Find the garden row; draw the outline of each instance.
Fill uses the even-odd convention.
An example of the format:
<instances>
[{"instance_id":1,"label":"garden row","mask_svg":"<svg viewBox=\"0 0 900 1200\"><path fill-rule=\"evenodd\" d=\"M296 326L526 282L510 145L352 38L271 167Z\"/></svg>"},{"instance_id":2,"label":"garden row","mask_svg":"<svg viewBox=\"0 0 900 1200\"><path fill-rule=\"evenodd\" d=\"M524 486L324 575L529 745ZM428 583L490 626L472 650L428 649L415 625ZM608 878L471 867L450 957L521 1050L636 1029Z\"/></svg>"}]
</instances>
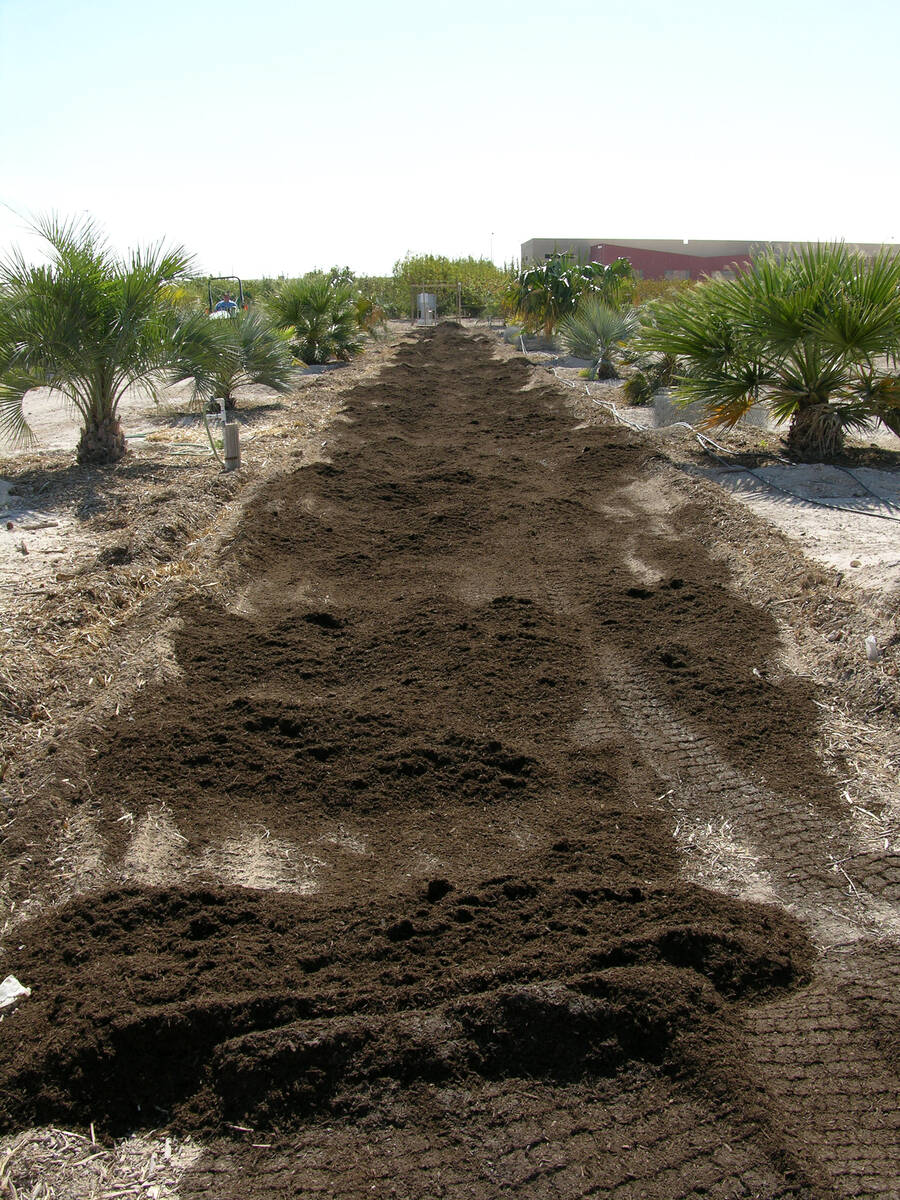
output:
<instances>
[{"instance_id":1,"label":"garden row","mask_svg":"<svg viewBox=\"0 0 900 1200\"><path fill-rule=\"evenodd\" d=\"M78 410L83 422L79 462L116 462L127 448L117 409L126 390L137 385L154 392L169 382L191 379L195 404L203 408L215 398L232 408L238 388L253 383L288 392L301 366L351 358L391 315L405 314L417 289L436 291L439 308L452 296L456 312L519 319L525 332L556 338L588 364L593 377L615 378L617 358L631 363L626 393L639 404L664 385L705 408L708 426L735 424L754 404L767 403L777 422L789 422L787 447L797 458L827 458L842 451L844 434L878 420L900 436L900 257L888 252L871 259L840 244L810 247L787 256L762 255L732 278L715 277L696 284L636 280L628 262L578 264L563 254L517 272L483 260L418 257L397 262L391 279L355 278L348 267L312 272L300 278L250 281L239 306L228 297L213 306L211 291L191 276L192 260L182 248L152 247L119 259L91 222L48 219L36 226L47 242L49 265L34 268L17 252L0 265L0 433L27 441L30 435L23 413L24 396L35 387L55 388Z\"/></svg>"}]
</instances>

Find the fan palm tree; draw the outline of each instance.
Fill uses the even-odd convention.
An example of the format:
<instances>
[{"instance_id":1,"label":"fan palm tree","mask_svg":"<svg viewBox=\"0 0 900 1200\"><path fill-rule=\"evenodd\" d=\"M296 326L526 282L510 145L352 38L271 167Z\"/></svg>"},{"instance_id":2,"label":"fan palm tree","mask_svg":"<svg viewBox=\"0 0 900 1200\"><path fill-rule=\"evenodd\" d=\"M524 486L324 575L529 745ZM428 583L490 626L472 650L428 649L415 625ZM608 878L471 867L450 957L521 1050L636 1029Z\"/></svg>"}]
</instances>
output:
<instances>
[{"instance_id":1,"label":"fan palm tree","mask_svg":"<svg viewBox=\"0 0 900 1200\"><path fill-rule=\"evenodd\" d=\"M237 312L225 320L206 323L206 327L198 326L189 316L187 325L180 323L178 330L180 353L177 373L195 378L195 394L201 399L222 398L227 410L236 408L236 390L250 384L260 384L280 393L288 392L295 381L297 372L290 346L290 335L277 329L258 312Z\"/></svg>"},{"instance_id":2,"label":"fan palm tree","mask_svg":"<svg viewBox=\"0 0 900 1200\"><path fill-rule=\"evenodd\" d=\"M333 282L326 276L314 276L285 282L267 301L268 312L276 326L290 332L293 352L305 364L321 364L336 359L346 361L361 350L363 343L360 331L352 288L340 282Z\"/></svg>"},{"instance_id":3,"label":"fan palm tree","mask_svg":"<svg viewBox=\"0 0 900 1200\"><path fill-rule=\"evenodd\" d=\"M200 339L205 335L198 318L179 320L167 292L172 282L187 273L191 259L181 247L166 250L160 245L134 251L125 259L115 257L91 220L61 222L52 216L34 223L49 248L49 264L31 267L18 250L0 265L0 431L15 440L29 442L33 439L23 413L23 396L34 387L49 387L62 394L78 413L83 424L77 452L79 463L112 463L123 456L127 447L118 414L118 405L127 389L140 384L154 394L168 380L180 353L179 338Z\"/></svg>"},{"instance_id":4,"label":"fan palm tree","mask_svg":"<svg viewBox=\"0 0 900 1200\"><path fill-rule=\"evenodd\" d=\"M900 347L900 257L886 251L871 260L839 243L808 247L787 257L763 255L734 280L712 279L674 298L654 304L640 341L642 349L674 355L677 360L677 393L684 402L699 401L706 410L705 426L734 425L758 400L766 403L777 423L789 423L787 446L800 459L829 458L842 450L845 431L860 428L877 416L894 432L900 432L900 382L895 368Z\"/></svg>"},{"instance_id":5,"label":"fan palm tree","mask_svg":"<svg viewBox=\"0 0 900 1200\"><path fill-rule=\"evenodd\" d=\"M563 320L560 326L560 333L563 343L574 356L591 360L591 377L598 379L619 379L612 357L617 348L634 337L639 328L640 322L635 310L618 311L594 296L588 296L579 306L574 315Z\"/></svg>"},{"instance_id":6,"label":"fan palm tree","mask_svg":"<svg viewBox=\"0 0 900 1200\"><path fill-rule=\"evenodd\" d=\"M634 286L634 274L630 261L621 256L608 265L597 262L588 263L582 269L588 292L613 308L619 307Z\"/></svg>"}]
</instances>

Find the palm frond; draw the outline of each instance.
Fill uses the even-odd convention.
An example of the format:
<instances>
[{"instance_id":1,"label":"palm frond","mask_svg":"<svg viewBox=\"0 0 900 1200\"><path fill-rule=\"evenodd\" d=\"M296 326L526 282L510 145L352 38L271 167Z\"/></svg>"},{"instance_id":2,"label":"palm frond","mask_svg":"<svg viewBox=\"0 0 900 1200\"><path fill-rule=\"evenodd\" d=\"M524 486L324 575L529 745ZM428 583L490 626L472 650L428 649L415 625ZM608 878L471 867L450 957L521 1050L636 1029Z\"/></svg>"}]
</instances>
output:
<instances>
[{"instance_id":1,"label":"palm frond","mask_svg":"<svg viewBox=\"0 0 900 1200\"><path fill-rule=\"evenodd\" d=\"M41 386L41 381L26 372L18 373L8 370L0 384L0 433L11 445L28 446L35 444L35 436L24 415L23 404L25 395L36 386Z\"/></svg>"}]
</instances>

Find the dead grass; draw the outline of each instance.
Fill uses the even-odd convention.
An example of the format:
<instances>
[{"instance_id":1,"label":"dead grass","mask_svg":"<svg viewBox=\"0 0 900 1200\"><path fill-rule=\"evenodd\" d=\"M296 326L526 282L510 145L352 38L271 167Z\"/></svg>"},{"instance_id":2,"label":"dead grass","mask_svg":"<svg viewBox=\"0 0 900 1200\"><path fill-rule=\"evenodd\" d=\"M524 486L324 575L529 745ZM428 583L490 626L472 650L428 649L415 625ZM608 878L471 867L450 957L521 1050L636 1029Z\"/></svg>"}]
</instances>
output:
<instances>
[{"instance_id":1,"label":"dead grass","mask_svg":"<svg viewBox=\"0 0 900 1200\"><path fill-rule=\"evenodd\" d=\"M9 1200L178 1200L178 1184L185 1171L197 1161L203 1151L195 1142L168 1137L157 1139L145 1136L133 1136L108 1149L98 1144L92 1127L89 1136L50 1127L32 1130L0 1140L0 1196Z\"/></svg>"}]
</instances>

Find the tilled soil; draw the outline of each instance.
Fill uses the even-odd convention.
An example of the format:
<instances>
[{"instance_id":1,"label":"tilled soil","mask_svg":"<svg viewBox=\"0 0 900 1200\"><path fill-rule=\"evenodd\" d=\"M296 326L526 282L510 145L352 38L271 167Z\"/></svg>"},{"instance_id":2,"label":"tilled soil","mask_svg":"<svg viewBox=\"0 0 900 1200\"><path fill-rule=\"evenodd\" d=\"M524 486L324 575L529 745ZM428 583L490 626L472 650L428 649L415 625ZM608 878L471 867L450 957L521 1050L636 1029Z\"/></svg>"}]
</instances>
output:
<instances>
[{"instance_id":1,"label":"tilled soil","mask_svg":"<svg viewBox=\"0 0 900 1200\"><path fill-rule=\"evenodd\" d=\"M181 606L172 669L77 747L58 746L60 793L80 819L85 853L114 866L119 881L18 927L8 966L34 989L0 1037L0 1113L5 1130L43 1123L94 1124L106 1137L161 1127L197 1135L208 1149L182 1182L182 1197L478 1197L897 1196L898 983L896 858L874 853L852 894L832 868L828 848L850 839L837 790L814 754L818 710L809 681L782 671L776 622L735 587L702 506L675 495L643 437L612 426L579 427L556 390L538 385L524 362L495 356L491 342L443 325L404 345L377 378L354 389L329 462L302 466L255 496L232 546L235 592ZM718 822L758 869L728 896L684 880L679 835Z\"/></svg>"}]
</instances>

